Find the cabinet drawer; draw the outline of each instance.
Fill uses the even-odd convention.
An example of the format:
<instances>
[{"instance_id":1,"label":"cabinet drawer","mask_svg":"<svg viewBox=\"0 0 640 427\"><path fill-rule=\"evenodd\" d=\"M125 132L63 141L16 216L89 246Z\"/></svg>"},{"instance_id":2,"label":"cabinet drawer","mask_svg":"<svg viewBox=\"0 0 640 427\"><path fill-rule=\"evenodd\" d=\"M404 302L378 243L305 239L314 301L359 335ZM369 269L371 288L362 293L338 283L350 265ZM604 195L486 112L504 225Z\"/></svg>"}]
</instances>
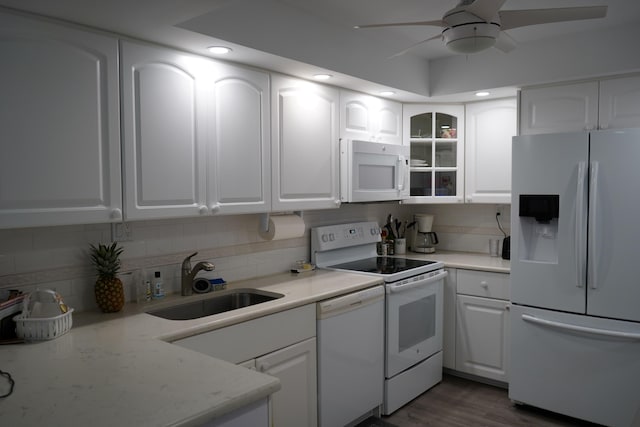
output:
<instances>
[{"instance_id":1,"label":"cabinet drawer","mask_svg":"<svg viewBox=\"0 0 640 427\"><path fill-rule=\"evenodd\" d=\"M510 298L509 274L481 271L459 269L457 272L457 293L462 294L507 300L511 299Z\"/></svg>"}]
</instances>

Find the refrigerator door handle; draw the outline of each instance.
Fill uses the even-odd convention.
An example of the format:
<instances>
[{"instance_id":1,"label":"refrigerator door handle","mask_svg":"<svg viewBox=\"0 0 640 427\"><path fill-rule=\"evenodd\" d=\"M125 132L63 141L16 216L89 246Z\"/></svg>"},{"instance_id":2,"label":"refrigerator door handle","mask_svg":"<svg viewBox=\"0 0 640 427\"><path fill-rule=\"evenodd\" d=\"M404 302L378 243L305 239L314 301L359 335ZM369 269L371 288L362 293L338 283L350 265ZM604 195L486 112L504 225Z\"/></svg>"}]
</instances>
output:
<instances>
[{"instance_id":1,"label":"refrigerator door handle","mask_svg":"<svg viewBox=\"0 0 640 427\"><path fill-rule=\"evenodd\" d=\"M628 340L640 340L640 333L636 333L594 328L564 323L543 319L527 314L522 314L522 320L527 322L546 327L574 332L584 333L603 337Z\"/></svg>"},{"instance_id":2,"label":"refrigerator door handle","mask_svg":"<svg viewBox=\"0 0 640 427\"><path fill-rule=\"evenodd\" d=\"M597 289L597 262L598 262L596 237L597 211L598 183L598 169L599 163L594 161L590 163L589 204L589 217L588 256L589 261L588 283L591 289Z\"/></svg>"},{"instance_id":3,"label":"refrigerator door handle","mask_svg":"<svg viewBox=\"0 0 640 427\"><path fill-rule=\"evenodd\" d=\"M577 184L576 207L575 227L574 240L574 248L576 256L576 269L577 287L582 288L585 283L585 279L586 265L585 267L586 258L584 255L584 238L583 234L584 226L584 221L586 212L585 199L585 189L586 173L587 167L586 162L578 162L578 169Z\"/></svg>"}]
</instances>

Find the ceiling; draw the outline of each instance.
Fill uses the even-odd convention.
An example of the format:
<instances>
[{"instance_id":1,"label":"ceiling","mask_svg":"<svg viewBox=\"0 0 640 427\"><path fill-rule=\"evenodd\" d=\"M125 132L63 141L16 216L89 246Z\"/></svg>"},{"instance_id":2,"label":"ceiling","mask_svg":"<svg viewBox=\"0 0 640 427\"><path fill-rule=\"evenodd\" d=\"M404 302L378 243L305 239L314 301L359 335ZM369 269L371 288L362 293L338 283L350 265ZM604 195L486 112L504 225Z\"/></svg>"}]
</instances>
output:
<instances>
[{"instance_id":1,"label":"ceiling","mask_svg":"<svg viewBox=\"0 0 640 427\"><path fill-rule=\"evenodd\" d=\"M438 19L457 4L457 0L135 0L55 0L0 0L0 6L32 12L118 33L125 36L153 41L210 56L204 49L213 44L228 44L234 51L224 59L307 78L320 70L335 75L332 84L372 93L391 88L397 92L396 97L403 102L442 101L468 101L472 95L469 91L436 98L431 97L428 78L430 64L453 55L437 40L428 42L399 57L388 58L421 40L437 35L441 31L436 27L406 27L353 30L354 25L361 24ZM509 35L522 47L542 41L577 34L591 34L613 28L640 24L640 2L632 0L506 0L502 10L602 5L609 5L607 17L603 19L540 25L510 30ZM515 87L494 88L493 97L515 94Z\"/></svg>"}]
</instances>

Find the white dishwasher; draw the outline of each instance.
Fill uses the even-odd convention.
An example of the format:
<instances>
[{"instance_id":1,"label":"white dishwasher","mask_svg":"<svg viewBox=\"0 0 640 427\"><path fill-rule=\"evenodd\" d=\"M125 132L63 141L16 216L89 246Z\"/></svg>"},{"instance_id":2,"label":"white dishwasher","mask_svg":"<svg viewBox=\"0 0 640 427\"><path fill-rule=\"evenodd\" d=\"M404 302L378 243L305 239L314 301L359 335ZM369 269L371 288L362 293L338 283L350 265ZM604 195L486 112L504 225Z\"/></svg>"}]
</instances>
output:
<instances>
[{"instance_id":1,"label":"white dishwasher","mask_svg":"<svg viewBox=\"0 0 640 427\"><path fill-rule=\"evenodd\" d=\"M384 289L381 285L371 288L317 303L318 404L319 426L324 427L344 426L368 414L378 415L383 402L384 382Z\"/></svg>"}]
</instances>

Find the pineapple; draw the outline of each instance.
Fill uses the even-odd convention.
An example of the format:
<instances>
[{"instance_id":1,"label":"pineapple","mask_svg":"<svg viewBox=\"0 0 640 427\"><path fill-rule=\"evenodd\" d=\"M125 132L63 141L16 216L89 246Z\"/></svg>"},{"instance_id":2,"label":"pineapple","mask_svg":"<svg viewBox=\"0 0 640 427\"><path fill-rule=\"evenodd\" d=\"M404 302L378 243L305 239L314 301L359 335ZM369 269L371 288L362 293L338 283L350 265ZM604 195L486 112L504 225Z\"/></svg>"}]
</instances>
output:
<instances>
[{"instance_id":1,"label":"pineapple","mask_svg":"<svg viewBox=\"0 0 640 427\"><path fill-rule=\"evenodd\" d=\"M97 304L102 311L106 313L117 312L123 308L125 300L123 285L121 281L116 275L120 268L121 264L119 257L123 251L123 248L118 248L115 241L111 246L107 245L99 244L97 248L93 245L90 245L91 258L98 274L98 278L95 285L95 294Z\"/></svg>"}]
</instances>

